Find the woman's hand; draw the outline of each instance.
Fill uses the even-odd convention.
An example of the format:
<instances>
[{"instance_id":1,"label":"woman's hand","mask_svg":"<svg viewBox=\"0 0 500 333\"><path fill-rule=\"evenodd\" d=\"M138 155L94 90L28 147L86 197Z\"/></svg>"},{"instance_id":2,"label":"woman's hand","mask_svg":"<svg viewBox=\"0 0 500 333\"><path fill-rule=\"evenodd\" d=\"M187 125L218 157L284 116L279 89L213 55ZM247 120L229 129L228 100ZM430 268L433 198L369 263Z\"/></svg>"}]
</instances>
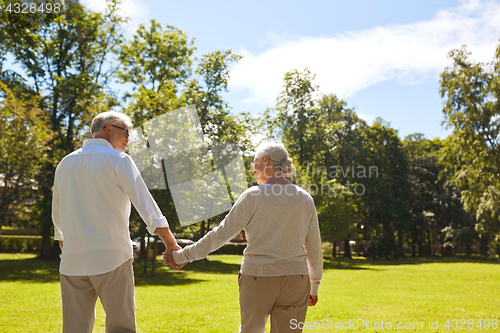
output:
<instances>
[{"instance_id":1,"label":"woman's hand","mask_svg":"<svg viewBox=\"0 0 500 333\"><path fill-rule=\"evenodd\" d=\"M176 263L172 253L173 251L169 249L168 249L164 252L163 253L163 263L166 265L170 265L172 269L177 270L181 269L182 267L186 265L186 263L179 265Z\"/></svg>"},{"instance_id":2,"label":"woman's hand","mask_svg":"<svg viewBox=\"0 0 500 333\"><path fill-rule=\"evenodd\" d=\"M310 295L309 302L308 306L315 306L318 301L318 296L316 296Z\"/></svg>"}]
</instances>

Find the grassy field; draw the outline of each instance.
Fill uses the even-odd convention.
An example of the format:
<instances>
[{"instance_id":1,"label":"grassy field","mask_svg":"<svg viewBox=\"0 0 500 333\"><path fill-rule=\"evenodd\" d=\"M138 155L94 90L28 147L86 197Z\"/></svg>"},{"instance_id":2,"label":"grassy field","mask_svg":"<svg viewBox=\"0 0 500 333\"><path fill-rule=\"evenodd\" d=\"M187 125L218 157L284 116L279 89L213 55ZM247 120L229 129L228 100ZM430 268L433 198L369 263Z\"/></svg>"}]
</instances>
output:
<instances>
[{"instance_id":1,"label":"grassy field","mask_svg":"<svg viewBox=\"0 0 500 333\"><path fill-rule=\"evenodd\" d=\"M325 258L325 272L320 291L318 305L308 310L304 332L387 332L391 331L416 332L500 332L500 264L494 262L466 260L459 258L441 258L407 259L388 261L369 261L361 259L343 260L339 269L337 261ZM239 311L237 285L237 277L241 256L210 256L210 263L195 262L176 272L162 266L158 257L158 273L156 277L142 275L142 262L135 262L136 278L136 313L139 332L237 332L239 324ZM41 261L28 254L0 254L0 332L60 332L62 324L57 262ZM104 313L98 301L96 324L93 332L104 332ZM429 328L429 323L434 323L434 328ZM444 326L448 320L449 328Z\"/></svg>"}]
</instances>

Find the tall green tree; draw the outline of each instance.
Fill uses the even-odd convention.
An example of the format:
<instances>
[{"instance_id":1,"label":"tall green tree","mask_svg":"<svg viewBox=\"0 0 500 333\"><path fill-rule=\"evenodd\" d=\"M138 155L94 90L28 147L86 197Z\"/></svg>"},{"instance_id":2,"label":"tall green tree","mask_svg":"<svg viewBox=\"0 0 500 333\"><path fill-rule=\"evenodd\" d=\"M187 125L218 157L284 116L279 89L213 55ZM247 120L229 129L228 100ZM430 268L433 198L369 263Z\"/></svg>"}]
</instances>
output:
<instances>
[{"instance_id":1,"label":"tall green tree","mask_svg":"<svg viewBox=\"0 0 500 333\"><path fill-rule=\"evenodd\" d=\"M374 257L400 257L404 255L403 247L404 237L407 231L410 220L409 205L411 199L408 172L408 162L403 149L403 145L398 136L397 131L390 127L388 123L379 118L373 125L366 128L363 135L363 139L365 147L369 153L366 159L368 170L372 171L371 175L363 180L367 191L361 197L358 208L363 215L363 236L367 244L368 254Z\"/></svg>"},{"instance_id":2,"label":"tall green tree","mask_svg":"<svg viewBox=\"0 0 500 333\"><path fill-rule=\"evenodd\" d=\"M119 58L124 65L116 74L122 82L132 84L134 92L126 96L130 102L126 110L133 119L136 126L156 117L179 108L192 105L196 108L204 135L204 139L207 144L232 143L246 151L250 145L247 133L250 127L245 123L249 118L248 114L239 116L233 115L229 106L222 96L227 90L230 66L241 58L230 50L213 52L202 56L193 73L191 56L194 50L193 42L180 30L168 25L164 28L153 19L148 27L141 25L132 40L122 43ZM167 191L151 191L174 228L179 232L173 201L167 186ZM210 221L220 221L220 216L201 223L201 235L208 231ZM189 231L194 231L190 226Z\"/></svg>"},{"instance_id":3,"label":"tall green tree","mask_svg":"<svg viewBox=\"0 0 500 333\"><path fill-rule=\"evenodd\" d=\"M121 41L118 59L122 65L117 72L117 76L122 83L131 84L133 93L126 93L125 98L129 100L129 104L126 110L133 118L135 125L140 125L146 121L164 113L184 106L180 98L180 91L191 74L192 61L191 57L194 51L193 40L189 40L184 32L175 27L167 24L164 29L156 20L152 19L148 26L141 24L131 40Z\"/></svg>"},{"instance_id":4,"label":"tall green tree","mask_svg":"<svg viewBox=\"0 0 500 333\"><path fill-rule=\"evenodd\" d=\"M415 133L407 136L403 142L405 152L408 160L409 172L409 180L411 184L411 189L412 199L410 204L411 220L409 227L409 238L412 245L412 252L413 256L431 255L432 243L437 241L440 237L440 232L444 225L440 228L437 218L441 217L440 212L441 207L440 198L444 184L440 179L441 171L441 166L439 162L440 154L443 145L440 139L429 140L419 133Z\"/></svg>"},{"instance_id":5,"label":"tall green tree","mask_svg":"<svg viewBox=\"0 0 500 333\"><path fill-rule=\"evenodd\" d=\"M186 105L195 105L200 119L200 123L205 136L205 141L213 147L220 143L233 144L240 148L246 158L245 163L247 166L247 179L251 179L250 168L250 152L253 147L250 140L250 136L254 131L252 126L254 122L250 114L241 112L235 115L226 101L224 101L223 94L228 91L227 85L230 75L231 65L239 61L241 56L234 54L231 50L217 51L203 55L196 69L196 77L188 81L184 90L182 98ZM216 216L208 220L201 222L200 231L202 235L209 231L211 223L216 223L220 221L223 216Z\"/></svg>"},{"instance_id":6,"label":"tall green tree","mask_svg":"<svg viewBox=\"0 0 500 333\"><path fill-rule=\"evenodd\" d=\"M344 197L345 205L352 204L356 206L355 212L357 209L357 205L360 201L360 197L353 192L353 186L364 186L364 178L356 177L359 175L364 176L359 170L367 167L366 162L366 154L363 142L363 132L367 126L365 122L356 115L354 108L348 108L346 102L340 99L335 94L324 94L317 101L316 111L318 115L317 138L315 146L318 151L317 159L320 165L325 166L328 171L325 176L330 182L333 178L339 184L343 185L346 189ZM345 234L344 243L344 255L351 258L350 241L355 239L358 230L354 227L360 225L360 216L350 216L353 214L349 214L344 217L351 222L351 227L342 229L350 231ZM335 224L335 219L330 222ZM358 171L353 173L353 170Z\"/></svg>"},{"instance_id":7,"label":"tall green tree","mask_svg":"<svg viewBox=\"0 0 500 333\"><path fill-rule=\"evenodd\" d=\"M0 226L8 219L14 218L15 212L19 213L24 203L28 200L36 200L39 193L37 189L39 185L36 180L40 171L40 161L47 157L47 143L50 138L50 134L45 126L46 113L38 108L37 100L26 102L20 101L4 83L0 82L0 90L5 97L0 103Z\"/></svg>"},{"instance_id":8,"label":"tall green tree","mask_svg":"<svg viewBox=\"0 0 500 333\"><path fill-rule=\"evenodd\" d=\"M106 0L107 12L98 13L87 10L82 5L74 5L63 13L10 13L4 10L0 14L0 29L1 33L0 48L4 53L12 56L23 69L25 73L17 73L26 78L39 98L39 108L47 112L48 118L45 126L55 134L49 142L49 159L40 166L42 171L39 176L40 198L37 204L40 210L43 240L41 257L45 258L54 257L55 252L51 250L50 237L52 233L51 212L51 191L55 166L64 155L74 150L88 133L89 124L94 115L100 112L109 110L112 106L116 105L116 101L108 85L112 78L115 67L111 66L109 61L117 46L118 41L122 38L120 32L125 19L117 15L120 0ZM8 1L0 0L0 7L4 8Z\"/></svg>"},{"instance_id":9,"label":"tall green tree","mask_svg":"<svg viewBox=\"0 0 500 333\"><path fill-rule=\"evenodd\" d=\"M500 240L500 112L500 45L496 50L494 60L490 63L477 63L470 59L470 54L465 47L452 51L448 54L453 61L452 67L446 68L441 75L441 85L440 92L445 101L443 112L445 116L445 125L453 131L450 140L451 152L457 156L460 168L455 173L455 182L461 190L462 200L466 211L475 213L477 220L476 230L485 237L489 235L497 244Z\"/></svg>"},{"instance_id":10,"label":"tall green tree","mask_svg":"<svg viewBox=\"0 0 500 333\"><path fill-rule=\"evenodd\" d=\"M268 127L270 137L279 138L285 143L290 153L296 157L298 165L303 166L312 161L318 152L317 148L318 138L318 118L319 114L316 112L315 93L318 88L313 83L315 76L307 67L301 72L294 70L285 73L283 81L283 89L277 99L277 105L275 109L267 110L264 115L265 119L264 126Z\"/></svg>"}]
</instances>

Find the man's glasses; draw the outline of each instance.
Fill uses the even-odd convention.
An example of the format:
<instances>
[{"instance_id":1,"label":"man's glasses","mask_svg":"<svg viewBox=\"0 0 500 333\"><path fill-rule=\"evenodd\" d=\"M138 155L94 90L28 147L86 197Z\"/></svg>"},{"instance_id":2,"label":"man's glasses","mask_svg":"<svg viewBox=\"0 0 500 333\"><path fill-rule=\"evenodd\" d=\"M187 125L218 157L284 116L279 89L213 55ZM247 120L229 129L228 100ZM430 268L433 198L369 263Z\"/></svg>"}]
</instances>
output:
<instances>
[{"instance_id":1,"label":"man's glasses","mask_svg":"<svg viewBox=\"0 0 500 333\"><path fill-rule=\"evenodd\" d=\"M120 129L121 129L125 131L126 131L126 137L128 140L129 136L129 130L115 125L110 124L110 126Z\"/></svg>"}]
</instances>

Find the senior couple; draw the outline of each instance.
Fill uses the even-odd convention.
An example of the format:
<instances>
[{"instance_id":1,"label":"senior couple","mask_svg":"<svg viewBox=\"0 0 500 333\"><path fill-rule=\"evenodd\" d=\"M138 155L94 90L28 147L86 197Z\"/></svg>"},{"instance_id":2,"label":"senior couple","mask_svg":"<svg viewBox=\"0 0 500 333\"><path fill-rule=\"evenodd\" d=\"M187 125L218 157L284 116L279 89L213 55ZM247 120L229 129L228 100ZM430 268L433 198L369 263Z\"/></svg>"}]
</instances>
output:
<instances>
[{"instance_id":1,"label":"senior couple","mask_svg":"<svg viewBox=\"0 0 500 333\"><path fill-rule=\"evenodd\" d=\"M91 333L95 320L95 304L99 297L106 314L106 332L136 332L134 294L133 254L129 234L129 217L132 203L146 224L149 232L160 237L165 244L164 263L177 270L187 263L203 258L223 245L241 231L245 230L248 244L245 250L238 279L241 321L240 332L264 332L268 316L271 321L271 332L300 332L291 322L304 322L308 305L313 307L318 300L317 292L322 274L322 250L317 215L312 197L302 189L287 181L284 176L292 172L292 162L282 144L267 144L259 146L255 154L254 167L258 185L248 189L237 200L231 210L219 225L194 244L181 249L170 231L168 223L147 188L133 160L124 151L129 141L130 118L118 112L110 111L99 114L93 119L91 127L92 139L85 140L83 147L66 156L57 167L54 180L52 216L55 230L55 240L59 241L62 251L60 274L63 314L63 333Z\"/></svg>"}]
</instances>

